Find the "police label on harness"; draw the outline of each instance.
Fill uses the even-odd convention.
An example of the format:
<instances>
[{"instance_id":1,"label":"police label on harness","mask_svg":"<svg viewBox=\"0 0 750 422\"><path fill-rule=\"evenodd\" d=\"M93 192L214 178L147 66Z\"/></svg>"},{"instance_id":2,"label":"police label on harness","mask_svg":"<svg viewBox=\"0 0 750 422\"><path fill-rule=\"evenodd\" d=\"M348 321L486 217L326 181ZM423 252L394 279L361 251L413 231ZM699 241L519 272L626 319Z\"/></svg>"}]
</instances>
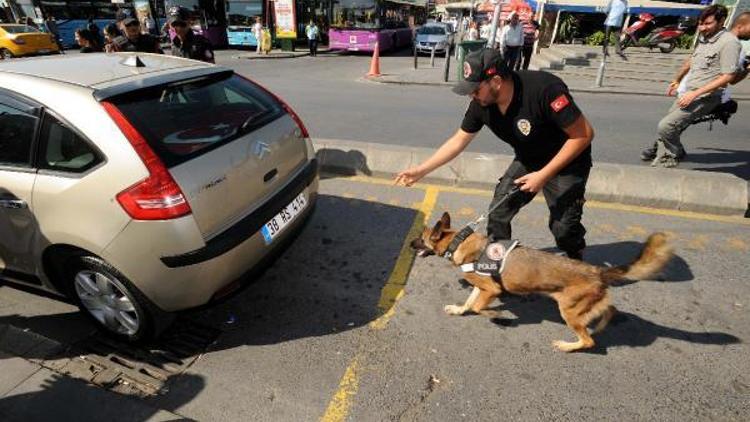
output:
<instances>
[{"instance_id":1,"label":"police label on harness","mask_svg":"<svg viewBox=\"0 0 750 422\"><path fill-rule=\"evenodd\" d=\"M465 264L461 266L462 271L467 272L475 272L480 275L486 276L490 276L494 278L499 279L502 273L509 254L518 244L518 240L504 240L492 243L489 243L479 258L475 263Z\"/></svg>"}]
</instances>

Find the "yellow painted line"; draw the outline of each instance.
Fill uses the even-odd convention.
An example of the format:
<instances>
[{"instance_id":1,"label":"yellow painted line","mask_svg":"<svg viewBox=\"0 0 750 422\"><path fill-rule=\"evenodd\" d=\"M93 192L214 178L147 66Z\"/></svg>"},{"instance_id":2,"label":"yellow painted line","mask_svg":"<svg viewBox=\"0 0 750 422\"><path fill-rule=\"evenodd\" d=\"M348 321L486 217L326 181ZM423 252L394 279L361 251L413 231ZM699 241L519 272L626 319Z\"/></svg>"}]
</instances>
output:
<instances>
[{"instance_id":1,"label":"yellow painted line","mask_svg":"<svg viewBox=\"0 0 750 422\"><path fill-rule=\"evenodd\" d=\"M605 209L654 215L727 223L750 226L750 219L736 216L727 216L687 211L654 208L616 203L609 203L591 200L586 200L586 207L598 209ZM458 193L462 194L489 197L493 195L493 191L470 188L417 183L412 187L422 189L434 188L441 192ZM384 185L393 185L393 180L380 178L361 176L341 177L341 179L357 182ZM534 201L543 201L543 197L537 196Z\"/></svg>"},{"instance_id":2,"label":"yellow painted line","mask_svg":"<svg viewBox=\"0 0 750 422\"><path fill-rule=\"evenodd\" d=\"M357 358L355 357L348 367L339 384L339 388L333 398L330 402L326 411L319 421L324 422L337 422L344 421L348 414L351 403L351 399L356 393L358 389L358 371L359 367Z\"/></svg>"},{"instance_id":3,"label":"yellow painted line","mask_svg":"<svg viewBox=\"0 0 750 422\"><path fill-rule=\"evenodd\" d=\"M405 286L414 258L414 254L410 246L410 242L415 238L421 235L426 220L429 219L433 209L434 209L439 191L436 187L428 187L425 192L424 200L421 203L414 221L403 242L398 259L388 280L382 289L378 307L382 312L387 313L395 303L397 298ZM384 314L381 318L385 318Z\"/></svg>"},{"instance_id":4,"label":"yellow painted line","mask_svg":"<svg viewBox=\"0 0 750 422\"><path fill-rule=\"evenodd\" d=\"M419 204L418 211L411 227L404 240L394 268L388 280L382 289L378 307L384 313L369 325L371 329L384 329L395 312L395 305L404 295L404 290L414 257L414 254L410 247L411 240L420 235L427 220L434 209L439 191L436 187L427 187L425 193L423 201ZM339 388L329 403L325 413L321 418L321 422L338 422L346 420L350 407L352 399L356 394L358 386L359 355L356 355L347 368L339 384Z\"/></svg>"}]
</instances>

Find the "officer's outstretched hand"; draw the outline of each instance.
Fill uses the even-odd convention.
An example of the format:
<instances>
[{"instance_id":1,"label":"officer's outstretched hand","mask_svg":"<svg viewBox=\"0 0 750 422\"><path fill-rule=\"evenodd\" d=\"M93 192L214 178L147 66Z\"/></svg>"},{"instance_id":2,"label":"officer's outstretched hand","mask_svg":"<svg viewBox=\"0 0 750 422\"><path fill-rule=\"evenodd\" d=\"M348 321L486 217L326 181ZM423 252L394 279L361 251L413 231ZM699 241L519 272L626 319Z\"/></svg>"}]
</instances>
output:
<instances>
[{"instance_id":1,"label":"officer's outstretched hand","mask_svg":"<svg viewBox=\"0 0 750 422\"><path fill-rule=\"evenodd\" d=\"M398 186L411 186L427 174L416 167L413 167L402 172L398 174L393 183Z\"/></svg>"},{"instance_id":2,"label":"officer's outstretched hand","mask_svg":"<svg viewBox=\"0 0 750 422\"><path fill-rule=\"evenodd\" d=\"M542 173L537 171L535 172L529 173L519 178L514 180L514 183L519 186L519 189L524 192L532 193L536 193L540 191L544 186L548 180Z\"/></svg>"}]
</instances>

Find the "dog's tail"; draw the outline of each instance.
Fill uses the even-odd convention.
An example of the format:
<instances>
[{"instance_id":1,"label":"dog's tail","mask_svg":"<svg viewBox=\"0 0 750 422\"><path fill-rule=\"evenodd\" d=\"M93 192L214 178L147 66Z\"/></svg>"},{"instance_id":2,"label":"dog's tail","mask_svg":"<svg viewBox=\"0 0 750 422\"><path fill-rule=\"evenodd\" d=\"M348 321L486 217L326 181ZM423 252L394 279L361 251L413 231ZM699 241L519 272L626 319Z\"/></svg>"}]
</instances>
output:
<instances>
[{"instance_id":1,"label":"dog's tail","mask_svg":"<svg viewBox=\"0 0 750 422\"><path fill-rule=\"evenodd\" d=\"M638 280L647 279L654 276L663 269L672 257L672 248L668 244L666 234L657 232L650 235L640 255L632 264L602 269L601 275L603 280L608 284L620 280Z\"/></svg>"}]
</instances>

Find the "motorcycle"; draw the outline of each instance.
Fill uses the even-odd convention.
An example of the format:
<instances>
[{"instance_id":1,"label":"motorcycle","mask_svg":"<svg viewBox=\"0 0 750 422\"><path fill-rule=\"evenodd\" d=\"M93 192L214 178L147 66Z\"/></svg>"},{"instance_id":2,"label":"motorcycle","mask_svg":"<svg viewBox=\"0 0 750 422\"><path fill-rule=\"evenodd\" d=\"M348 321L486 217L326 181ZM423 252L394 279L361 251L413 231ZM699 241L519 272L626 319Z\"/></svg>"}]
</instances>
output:
<instances>
[{"instance_id":1,"label":"motorcycle","mask_svg":"<svg viewBox=\"0 0 750 422\"><path fill-rule=\"evenodd\" d=\"M651 13L639 13L639 20L632 24L625 30L621 36L621 46L623 50L630 46L636 46L640 45L648 47L651 49L658 47L662 53L671 53L676 47L679 39L692 24L692 19L688 17L681 17L677 25L670 25L662 27L656 27L656 18Z\"/></svg>"}]
</instances>

